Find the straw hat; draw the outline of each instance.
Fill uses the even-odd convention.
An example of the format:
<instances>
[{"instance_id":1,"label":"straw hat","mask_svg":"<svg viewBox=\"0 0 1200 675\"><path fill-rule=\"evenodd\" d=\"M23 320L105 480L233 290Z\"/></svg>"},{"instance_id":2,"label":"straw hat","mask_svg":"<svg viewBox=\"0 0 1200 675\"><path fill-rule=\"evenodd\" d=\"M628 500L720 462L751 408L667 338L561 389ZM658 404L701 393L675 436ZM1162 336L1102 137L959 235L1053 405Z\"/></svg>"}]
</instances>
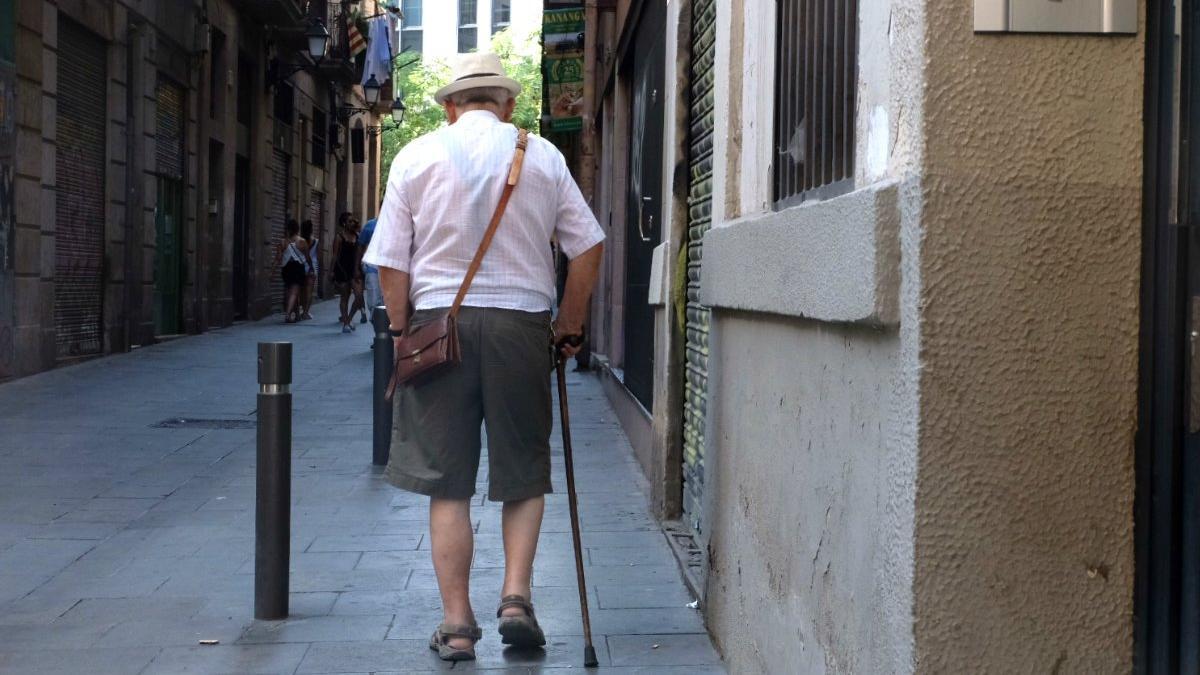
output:
<instances>
[{"instance_id":1,"label":"straw hat","mask_svg":"<svg viewBox=\"0 0 1200 675\"><path fill-rule=\"evenodd\" d=\"M500 87L508 90L514 98L520 93L522 87L518 82L506 76L504 68L498 56L491 53L467 53L458 56L453 65L451 82L440 88L434 95L435 101L440 104L449 96L471 88Z\"/></svg>"}]
</instances>

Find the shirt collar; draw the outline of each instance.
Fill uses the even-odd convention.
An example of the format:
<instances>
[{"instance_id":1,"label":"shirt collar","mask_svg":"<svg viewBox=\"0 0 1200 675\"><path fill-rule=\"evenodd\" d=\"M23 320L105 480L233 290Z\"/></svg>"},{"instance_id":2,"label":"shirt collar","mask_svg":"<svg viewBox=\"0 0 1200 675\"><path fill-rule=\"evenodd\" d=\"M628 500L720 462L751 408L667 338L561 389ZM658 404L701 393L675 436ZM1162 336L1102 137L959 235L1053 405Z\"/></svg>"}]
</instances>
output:
<instances>
[{"instance_id":1,"label":"shirt collar","mask_svg":"<svg viewBox=\"0 0 1200 675\"><path fill-rule=\"evenodd\" d=\"M494 113L488 110L481 109L477 109L464 112L459 116L458 121L464 121L468 120L473 121L491 123L497 123L501 120Z\"/></svg>"}]
</instances>

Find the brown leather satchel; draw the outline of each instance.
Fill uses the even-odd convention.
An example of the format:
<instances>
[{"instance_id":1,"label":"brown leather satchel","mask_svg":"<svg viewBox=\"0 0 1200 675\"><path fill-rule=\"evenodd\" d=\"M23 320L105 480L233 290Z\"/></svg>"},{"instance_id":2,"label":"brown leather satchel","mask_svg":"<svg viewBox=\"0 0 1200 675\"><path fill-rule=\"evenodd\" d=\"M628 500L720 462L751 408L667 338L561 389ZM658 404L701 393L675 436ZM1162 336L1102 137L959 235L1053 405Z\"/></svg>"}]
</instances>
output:
<instances>
[{"instance_id":1,"label":"brown leather satchel","mask_svg":"<svg viewBox=\"0 0 1200 675\"><path fill-rule=\"evenodd\" d=\"M461 356L456 325L456 318L474 277L494 236L520 174L527 145L528 132L520 128L513 161L500 200L451 307L435 319L416 326L409 326L400 337L394 356L394 370L385 397L391 399L398 385L418 383L429 379L460 362Z\"/></svg>"}]
</instances>

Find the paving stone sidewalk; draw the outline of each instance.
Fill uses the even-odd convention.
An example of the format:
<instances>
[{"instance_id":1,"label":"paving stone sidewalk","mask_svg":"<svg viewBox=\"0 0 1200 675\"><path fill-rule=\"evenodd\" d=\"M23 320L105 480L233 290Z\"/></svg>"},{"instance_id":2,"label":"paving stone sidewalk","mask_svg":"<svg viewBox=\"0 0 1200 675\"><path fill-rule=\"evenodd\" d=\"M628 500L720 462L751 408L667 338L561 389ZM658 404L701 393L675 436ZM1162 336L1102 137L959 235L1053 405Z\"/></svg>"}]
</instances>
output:
<instances>
[{"instance_id":1,"label":"paving stone sidewalk","mask_svg":"<svg viewBox=\"0 0 1200 675\"><path fill-rule=\"evenodd\" d=\"M0 673L411 673L450 670L427 649L427 638L441 615L428 549L426 500L391 489L371 465L369 323L350 336L339 334L333 302L317 306L315 320L292 326L270 319L157 345L0 385ZM642 479L623 435L594 378L572 373L569 383L592 622L603 673L724 673L663 536L645 509ZM544 653L502 651L494 615L504 565L498 507L479 499L474 515L477 533L472 595L485 636L477 648L479 660L452 669L557 672L582 668L582 642L558 431L554 436L556 494L550 496L535 575L534 602L550 641ZM291 616L287 621L259 622L252 620L255 446L256 342L285 339L295 344ZM176 423L182 419L224 421L200 426Z\"/></svg>"}]
</instances>

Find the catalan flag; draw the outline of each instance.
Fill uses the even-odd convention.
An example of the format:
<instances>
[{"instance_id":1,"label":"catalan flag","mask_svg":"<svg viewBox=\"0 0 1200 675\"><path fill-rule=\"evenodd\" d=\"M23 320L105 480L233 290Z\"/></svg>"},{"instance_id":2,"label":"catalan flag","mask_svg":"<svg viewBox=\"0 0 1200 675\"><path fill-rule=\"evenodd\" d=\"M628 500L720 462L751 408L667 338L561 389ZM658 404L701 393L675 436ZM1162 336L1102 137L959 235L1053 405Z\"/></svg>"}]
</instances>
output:
<instances>
[{"instance_id":1,"label":"catalan flag","mask_svg":"<svg viewBox=\"0 0 1200 675\"><path fill-rule=\"evenodd\" d=\"M355 21L350 21L348 28L349 50L351 58L355 58L366 49L366 40L358 29Z\"/></svg>"}]
</instances>

